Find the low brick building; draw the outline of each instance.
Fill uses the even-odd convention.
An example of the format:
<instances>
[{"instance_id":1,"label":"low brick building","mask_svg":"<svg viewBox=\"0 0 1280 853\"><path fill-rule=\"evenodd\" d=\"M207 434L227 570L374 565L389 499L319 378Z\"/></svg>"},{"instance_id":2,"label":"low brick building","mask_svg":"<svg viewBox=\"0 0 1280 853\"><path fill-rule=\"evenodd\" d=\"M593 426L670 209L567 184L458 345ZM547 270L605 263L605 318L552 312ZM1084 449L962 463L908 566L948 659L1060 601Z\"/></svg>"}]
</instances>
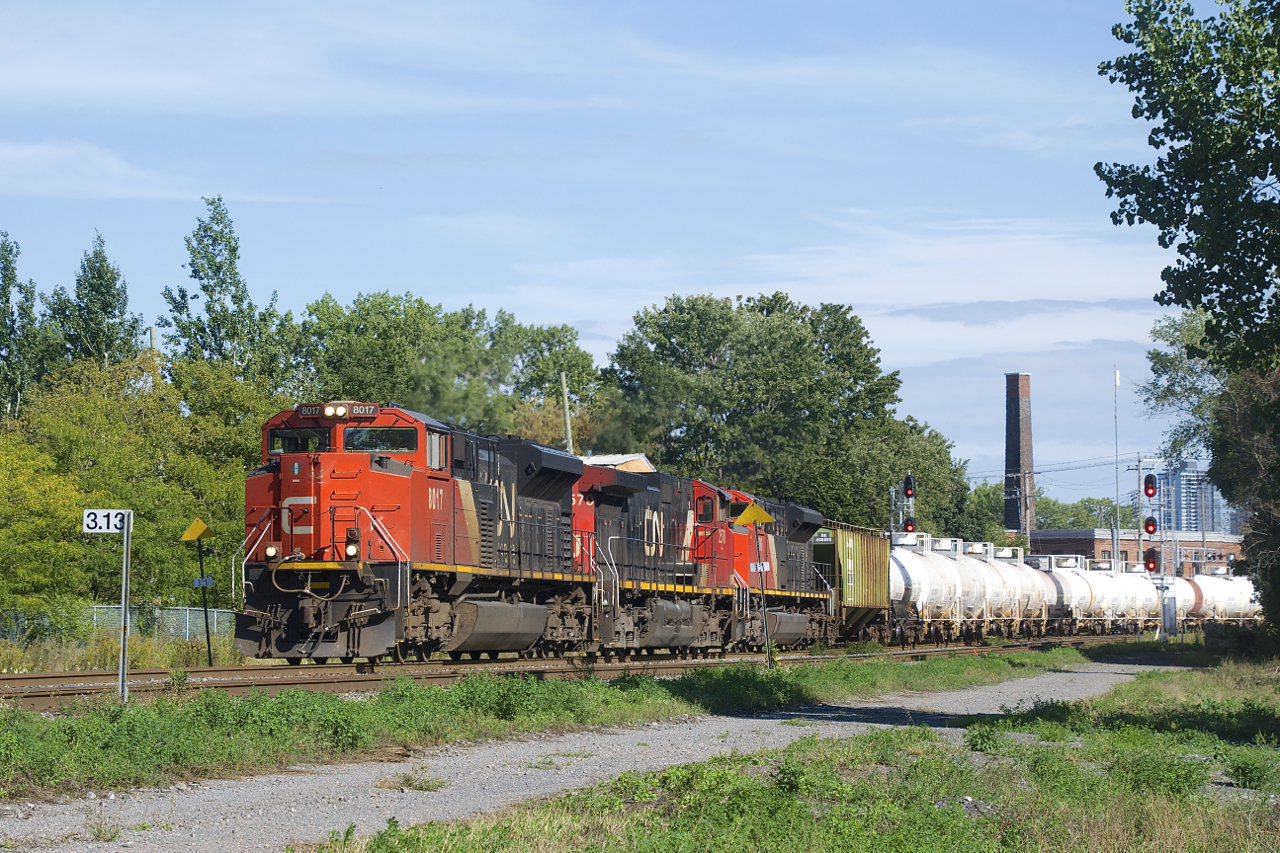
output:
<instances>
[{"instance_id":1,"label":"low brick building","mask_svg":"<svg viewBox=\"0 0 1280 853\"><path fill-rule=\"evenodd\" d=\"M1046 555L1080 555L1092 560L1117 560L1129 564L1141 562L1145 551L1154 547L1160 557L1162 567L1169 566L1174 574L1188 577L1195 573L1212 573L1219 569L1229 569L1230 563L1241 556L1241 536L1222 533L1207 533L1202 536L1199 532L1181 531L1160 534L1154 543L1144 535L1139 549L1137 528L1120 530L1119 554L1113 556L1111 529L1090 529L1033 530L1030 535L1031 553Z\"/></svg>"}]
</instances>

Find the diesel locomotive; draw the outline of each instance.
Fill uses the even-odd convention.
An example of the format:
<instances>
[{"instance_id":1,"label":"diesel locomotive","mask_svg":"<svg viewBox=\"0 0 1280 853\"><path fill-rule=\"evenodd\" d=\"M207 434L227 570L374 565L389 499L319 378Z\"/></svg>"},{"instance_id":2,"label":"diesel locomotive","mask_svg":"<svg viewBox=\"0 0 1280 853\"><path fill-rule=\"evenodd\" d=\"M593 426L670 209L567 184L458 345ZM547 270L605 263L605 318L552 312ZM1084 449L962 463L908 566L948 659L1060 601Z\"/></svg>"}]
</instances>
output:
<instances>
[{"instance_id":1,"label":"diesel locomotive","mask_svg":"<svg viewBox=\"0 0 1280 853\"><path fill-rule=\"evenodd\" d=\"M424 659L440 651L455 659L515 652L529 656L642 654L663 649L680 655L762 647L768 641L787 648L838 638L841 600L826 565L814 562L812 539L824 522L819 513L794 503L767 500L700 480L589 464L560 450L514 436L483 435L391 404L337 401L298 406L271 419L262 429L262 463L246 481L246 537L236 576L240 593L235 642L242 654L290 661L391 657ZM749 526L735 522L755 502L775 521Z\"/></svg>"}]
</instances>

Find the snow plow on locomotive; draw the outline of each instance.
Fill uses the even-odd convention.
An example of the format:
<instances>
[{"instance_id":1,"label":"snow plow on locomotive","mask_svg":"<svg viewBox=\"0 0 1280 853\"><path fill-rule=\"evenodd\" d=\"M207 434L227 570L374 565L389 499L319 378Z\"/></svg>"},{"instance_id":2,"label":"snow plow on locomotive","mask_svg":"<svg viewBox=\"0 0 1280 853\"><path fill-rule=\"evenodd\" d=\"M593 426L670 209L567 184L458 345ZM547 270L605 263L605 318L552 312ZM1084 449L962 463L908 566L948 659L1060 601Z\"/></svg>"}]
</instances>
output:
<instances>
[{"instance_id":1,"label":"snow plow on locomotive","mask_svg":"<svg viewBox=\"0 0 1280 853\"><path fill-rule=\"evenodd\" d=\"M584 463L578 457L513 436L481 435L396 406L351 402L300 405L273 418L263 428L262 464L246 480L246 540L237 578L242 596L236 631L236 646L245 654L291 661L426 656L442 651L455 659L512 652L530 655L641 653L662 649L687 654L761 647L766 637L783 648L836 639L839 597L813 559L810 539L823 523L820 514L792 503L763 501L701 481L654 472L639 473ZM750 503L758 502L776 521L750 528L734 521Z\"/></svg>"}]
</instances>

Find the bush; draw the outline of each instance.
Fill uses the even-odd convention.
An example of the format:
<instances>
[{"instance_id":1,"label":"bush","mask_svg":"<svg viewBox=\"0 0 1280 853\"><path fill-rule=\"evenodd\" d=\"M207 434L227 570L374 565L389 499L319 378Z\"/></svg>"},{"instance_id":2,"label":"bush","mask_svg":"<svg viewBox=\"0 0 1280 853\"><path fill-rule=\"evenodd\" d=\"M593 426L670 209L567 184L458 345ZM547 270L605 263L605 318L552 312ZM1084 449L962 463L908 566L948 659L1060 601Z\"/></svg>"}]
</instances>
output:
<instances>
[{"instance_id":1,"label":"bush","mask_svg":"<svg viewBox=\"0 0 1280 853\"><path fill-rule=\"evenodd\" d=\"M1225 774L1239 787L1254 789L1266 789L1273 783L1277 775L1275 754L1272 750L1249 748L1234 749L1226 757L1224 761Z\"/></svg>"}]
</instances>

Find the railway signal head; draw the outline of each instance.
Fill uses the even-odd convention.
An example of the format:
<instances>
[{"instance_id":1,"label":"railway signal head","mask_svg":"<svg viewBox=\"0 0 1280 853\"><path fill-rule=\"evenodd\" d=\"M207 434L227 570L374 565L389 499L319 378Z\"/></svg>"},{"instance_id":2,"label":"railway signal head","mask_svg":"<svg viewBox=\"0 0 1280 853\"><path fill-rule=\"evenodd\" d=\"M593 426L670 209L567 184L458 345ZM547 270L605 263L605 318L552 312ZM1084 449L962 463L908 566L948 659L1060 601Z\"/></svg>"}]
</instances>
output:
<instances>
[{"instance_id":1,"label":"railway signal head","mask_svg":"<svg viewBox=\"0 0 1280 853\"><path fill-rule=\"evenodd\" d=\"M903 496L908 499L913 499L915 496L916 490L914 477L909 474L904 478L903 485Z\"/></svg>"},{"instance_id":2,"label":"railway signal head","mask_svg":"<svg viewBox=\"0 0 1280 853\"><path fill-rule=\"evenodd\" d=\"M1156 519L1151 516L1146 518L1143 527L1145 533L1149 535L1154 535L1158 529L1158 525Z\"/></svg>"},{"instance_id":3,"label":"railway signal head","mask_svg":"<svg viewBox=\"0 0 1280 853\"><path fill-rule=\"evenodd\" d=\"M1143 490L1145 497L1149 499L1155 497L1158 490L1157 479L1154 474L1148 474L1144 477L1143 484Z\"/></svg>"},{"instance_id":4,"label":"railway signal head","mask_svg":"<svg viewBox=\"0 0 1280 853\"><path fill-rule=\"evenodd\" d=\"M1156 549L1152 548L1145 551L1143 556L1144 564L1144 568L1149 572L1155 572L1158 567L1158 555Z\"/></svg>"},{"instance_id":5,"label":"railway signal head","mask_svg":"<svg viewBox=\"0 0 1280 853\"><path fill-rule=\"evenodd\" d=\"M916 522L914 517L907 517L904 522L903 527L905 533L914 533L916 530Z\"/></svg>"}]
</instances>

